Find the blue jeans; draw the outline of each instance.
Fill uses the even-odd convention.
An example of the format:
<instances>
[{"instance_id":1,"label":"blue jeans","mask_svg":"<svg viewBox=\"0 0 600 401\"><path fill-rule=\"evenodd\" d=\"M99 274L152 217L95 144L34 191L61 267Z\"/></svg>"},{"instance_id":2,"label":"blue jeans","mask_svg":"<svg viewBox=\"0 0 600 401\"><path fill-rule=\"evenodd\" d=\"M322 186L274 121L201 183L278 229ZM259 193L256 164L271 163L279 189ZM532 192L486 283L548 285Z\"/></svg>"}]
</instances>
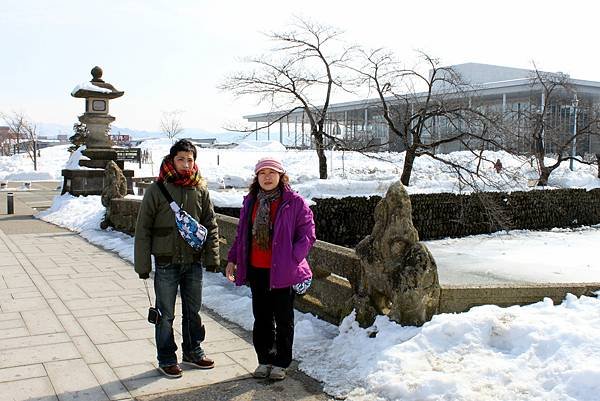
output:
<instances>
[{"instance_id":1,"label":"blue jeans","mask_svg":"<svg viewBox=\"0 0 600 401\"><path fill-rule=\"evenodd\" d=\"M155 334L157 350L157 355L159 366L163 367L177 364L177 346L174 341L173 324L177 292L179 286L182 302L182 333L183 341L182 348L185 356L192 359L202 358L204 354L201 344L205 337L205 332L199 312L202 298L202 281L203 277L202 266L200 262L189 264L155 264L154 286L156 297L156 305L162 315L160 323L155 326Z\"/></svg>"}]
</instances>

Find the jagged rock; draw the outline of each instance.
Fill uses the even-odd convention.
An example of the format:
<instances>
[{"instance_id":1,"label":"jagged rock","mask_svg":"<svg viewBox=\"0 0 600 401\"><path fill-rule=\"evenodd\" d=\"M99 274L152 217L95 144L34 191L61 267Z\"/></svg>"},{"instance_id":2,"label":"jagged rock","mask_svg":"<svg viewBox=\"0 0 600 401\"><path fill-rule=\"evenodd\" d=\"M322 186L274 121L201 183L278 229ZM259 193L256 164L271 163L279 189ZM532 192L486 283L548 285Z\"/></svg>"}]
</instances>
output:
<instances>
[{"instance_id":1,"label":"jagged rock","mask_svg":"<svg viewBox=\"0 0 600 401\"><path fill-rule=\"evenodd\" d=\"M101 228L105 229L112 226L110 204L111 200L116 198L119 199L124 197L127 193L127 182L123 173L113 160L107 162L105 169L104 184L101 196L101 202L106 209L106 213L104 219L100 224Z\"/></svg>"},{"instance_id":2,"label":"jagged rock","mask_svg":"<svg viewBox=\"0 0 600 401\"><path fill-rule=\"evenodd\" d=\"M371 325L376 315L381 314L387 315L393 320L404 325L421 325L430 319L436 313L439 303L440 289L435 261L426 247L418 241L418 234L412 223L410 199L401 182L391 184L385 196L375 207L375 221L372 233L363 239L356 247L356 252L361 261L361 274L356 286L353 301L359 323L364 326Z\"/></svg>"}]
</instances>

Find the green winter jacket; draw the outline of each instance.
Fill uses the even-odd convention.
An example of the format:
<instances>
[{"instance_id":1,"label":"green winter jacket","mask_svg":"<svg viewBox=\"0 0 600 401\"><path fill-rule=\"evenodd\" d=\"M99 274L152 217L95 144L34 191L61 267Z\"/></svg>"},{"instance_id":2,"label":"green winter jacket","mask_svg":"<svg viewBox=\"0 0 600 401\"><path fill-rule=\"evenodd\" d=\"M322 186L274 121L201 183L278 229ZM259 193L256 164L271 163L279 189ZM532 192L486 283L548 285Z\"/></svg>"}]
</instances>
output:
<instances>
[{"instance_id":1,"label":"green winter jacket","mask_svg":"<svg viewBox=\"0 0 600 401\"><path fill-rule=\"evenodd\" d=\"M150 255L154 255L156 259L162 262L168 261L181 264L201 261L208 270L215 270L220 263L219 254L218 228L216 221L216 217L206 184L204 182L198 187L186 187L176 186L171 183L164 183L175 202L208 229L207 239L201 251L195 251L180 235L176 226L174 213L156 183L152 184L145 192L138 215L135 233L134 250L134 259L135 271L140 275L149 274L152 269Z\"/></svg>"}]
</instances>

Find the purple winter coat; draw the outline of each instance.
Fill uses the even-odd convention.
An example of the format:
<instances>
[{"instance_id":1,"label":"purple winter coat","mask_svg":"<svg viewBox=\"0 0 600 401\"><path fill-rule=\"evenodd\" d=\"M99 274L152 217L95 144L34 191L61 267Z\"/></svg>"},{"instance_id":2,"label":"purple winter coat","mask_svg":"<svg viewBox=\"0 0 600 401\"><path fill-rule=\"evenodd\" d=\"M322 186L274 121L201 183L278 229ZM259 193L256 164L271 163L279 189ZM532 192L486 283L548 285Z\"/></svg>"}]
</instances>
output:
<instances>
[{"instance_id":1,"label":"purple winter coat","mask_svg":"<svg viewBox=\"0 0 600 401\"><path fill-rule=\"evenodd\" d=\"M313 213L301 196L291 190L283 190L281 202L278 207L274 223L272 243L272 258L270 272L270 288L285 288L304 281L312 277L312 272L306 260L309 251L316 240ZM246 283L250 249L251 243L250 222L255 196L249 194L244 197L236 237L228 254L228 261L237 265L235 284L239 286Z\"/></svg>"}]
</instances>

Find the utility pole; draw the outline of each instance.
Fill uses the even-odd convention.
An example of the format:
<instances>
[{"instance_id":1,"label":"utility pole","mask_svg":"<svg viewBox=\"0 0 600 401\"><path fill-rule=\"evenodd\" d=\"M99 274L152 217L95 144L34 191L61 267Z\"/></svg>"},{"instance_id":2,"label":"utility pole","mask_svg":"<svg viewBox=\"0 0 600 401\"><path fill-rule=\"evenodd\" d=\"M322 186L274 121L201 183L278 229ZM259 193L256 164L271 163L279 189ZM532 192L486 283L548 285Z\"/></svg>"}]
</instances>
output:
<instances>
[{"instance_id":1,"label":"utility pole","mask_svg":"<svg viewBox=\"0 0 600 401\"><path fill-rule=\"evenodd\" d=\"M572 102L573 115L574 115L573 121L572 146L571 150L570 169L572 172L574 169L574 158L576 157L577 123L577 112L578 102L577 93L575 93L574 98Z\"/></svg>"}]
</instances>

